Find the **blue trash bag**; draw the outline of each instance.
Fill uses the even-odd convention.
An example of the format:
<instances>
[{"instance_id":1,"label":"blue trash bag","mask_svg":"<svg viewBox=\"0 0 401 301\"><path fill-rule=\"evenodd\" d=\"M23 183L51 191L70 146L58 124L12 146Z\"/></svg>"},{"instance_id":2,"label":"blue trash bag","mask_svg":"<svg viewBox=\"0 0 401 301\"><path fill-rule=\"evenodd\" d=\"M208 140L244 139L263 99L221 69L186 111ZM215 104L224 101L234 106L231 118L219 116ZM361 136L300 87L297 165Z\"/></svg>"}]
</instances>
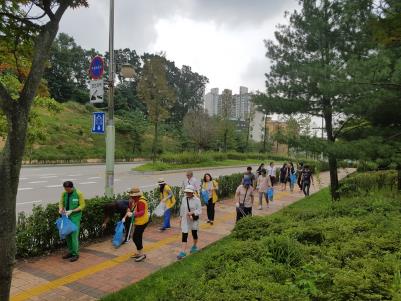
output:
<instances>
[{"instance_id":1,"label":"blue trash bag","mask_svg":"<svg viewBox=\"0 0 401 301\"><path fill-rule=\"evenodd\" d=\"M297 180L297 178L296 174L291 174L290 177L291 184L295 184Z\"/></svg>"},{"instance_id":2,"label":"blue trash bag","mask_svg":"<svg viewBox=\"0 0 401 301\"><path fill-rule=\"evenodd\" d=\"M120 246L121 246L123 239L123 235L125 227L123 222L122 221L118 221L120 222L117 222L115 230L115 234L114 234L112 242L113 246L117 248Z\"/></svg>"},{"instance_id":3,"label":"blue trash bag","mask_svg":"<svg viewBox=\"0 0 401 301\"><path fill-rule=\"evenodd\" d=\"M209 199L209 194L207 190L202 190L201 193L201 198L207 206Z\"/></svg>"},{"instance_id":4,"label":"blue trash bag","mask_svg":"<svg viewBox=\"0 0 401 301\"><path fill-rule=\"evenodd\" d=\"M78 230L76 225L65 215L62 215L62 217L57 219L55 223L59 231L60 240L61 239L65 239L67 235L68 235Z\"/></svg>"},{"instance_id":5,"label":"blue trash bag","mask_svg":"<svg viewBox=\"0 0 401 301\"><path fill-rule=\"evenodd\" d=\"M271 187L267 189L266 192L266 198L271 201L273 200L274 193L274 189Z\"/></svg>"}]
</instances>

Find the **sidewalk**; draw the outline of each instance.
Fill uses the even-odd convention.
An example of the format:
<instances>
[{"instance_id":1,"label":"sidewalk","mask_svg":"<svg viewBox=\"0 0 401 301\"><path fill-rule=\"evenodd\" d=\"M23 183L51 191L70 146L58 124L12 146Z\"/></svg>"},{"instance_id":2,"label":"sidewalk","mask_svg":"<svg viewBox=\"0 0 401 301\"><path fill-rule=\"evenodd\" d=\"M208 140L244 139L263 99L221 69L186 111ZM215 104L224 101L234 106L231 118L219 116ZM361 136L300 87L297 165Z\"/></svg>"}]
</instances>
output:
<instances>
[{"instance_id":1,"label":"sidewalk","mask_svg":"<svg viewBox=\"0 0 401 301\"><path fill-rule=\"evenodd\" d=\"M157 229L159 225L152 225L145 230L144 237L144 246L147 258L144 262L136 263L130 257L135 248L133 243L122 245L119 249L115 249L109 240L85 246L81 249L79 261L72 263L61 259L62 251L58 252L46 257L33 259L23 262L18 262L14 270L11 292L11 300L97 300L103 296L121 289L144 278L150 274L176 261L176 256L179 251L181 235L177 219L172 219L172 229L161 234ZM216 204L216 219L213 226L202 222L199 238L199 247L203 248L229 234L235 225L235 206L233 200L224 200L224 202ZM253 215L269 215L302 198L303 194L298 192L297 186L294 193L287 191L281 192L276 188L275 200L267 210L264 203L263 210L256 210L258 205L254 204ZM315 182L315 187L311 187L311 193L316 192L321 187L326 187L329 182L329 172L322 172L320 176L320 186ZM340 170L338 178L343 178L350 170ZM207 210L203 209L201 220L205 220Z\"/></svg>"}]
</instances>

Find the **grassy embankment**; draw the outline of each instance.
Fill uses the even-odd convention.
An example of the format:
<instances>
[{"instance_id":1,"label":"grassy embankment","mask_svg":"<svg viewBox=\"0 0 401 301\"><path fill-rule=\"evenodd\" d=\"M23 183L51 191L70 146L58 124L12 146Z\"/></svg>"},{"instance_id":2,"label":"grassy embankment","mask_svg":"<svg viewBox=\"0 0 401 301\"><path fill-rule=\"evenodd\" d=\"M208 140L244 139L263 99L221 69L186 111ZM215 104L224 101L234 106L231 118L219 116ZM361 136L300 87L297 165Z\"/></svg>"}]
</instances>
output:
<instances>
[{"instance_id":1,"label":"grassy embankment","mask_svg":"<svg viewBox=\"0 0 401 301\"><path fill-rule=\"evenodd\" d=\"M96 109L92 106L85 106L73 102L63 103L61 112L57 113L50 113L43 109L39 110L40 117L45 125L46 137L45 141L35 144L31 159L41 161L64 160L75 160L105 158L105 135L91 134L92 118L92 112ZM133 142L128 135L124 135L116 131L116 158L128 158L132 157L131 151ZM26 159L30 159L27 154Z\"/></svg>"},{"instance_id":2,"label":"grassy embankment","mask_svg":"<svg viewBox=\"0 0 401 301\"><path fill-rule=\"evenodd\" d=\"M249 300L401 300L401 213L401 195L395 191L394 177L363 175L345 183L341 201L334 203L330 200L328 188L294 204L271 216L247 218L239 223L231 235L196 254L159 271L140 282L107 297L104 301L121 300L228 300L232 301ZM386 186L390 182L392 189Z\"/></svg>"}]
</instances>

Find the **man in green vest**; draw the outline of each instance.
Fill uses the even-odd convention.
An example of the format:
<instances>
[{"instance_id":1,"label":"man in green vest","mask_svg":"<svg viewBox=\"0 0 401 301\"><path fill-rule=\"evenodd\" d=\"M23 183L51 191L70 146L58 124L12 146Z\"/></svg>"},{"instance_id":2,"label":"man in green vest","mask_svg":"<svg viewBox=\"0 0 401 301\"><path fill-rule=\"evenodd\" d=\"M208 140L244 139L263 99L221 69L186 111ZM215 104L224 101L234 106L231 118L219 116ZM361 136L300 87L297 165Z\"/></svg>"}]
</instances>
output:
<instances>
[{"instance_id":1,"label":"man in green vest","mask_svg":"<svg viewBox=\"0 0 401 301\"><path fill-rule=\"evenodd\" d=\"M61 198L59 204L59 213L67 215L72 222L77 226L78 230L72 233L66 237L67 244L69 252L61 258L65 259L69 259L70 262L76 262L79 258L79 239L80 223L82 215L82 211L85 206L85 201L82 192L76 189L71 181L64 181L63 186L65 191L62 193Z\"/></svg>"}]
</instances>

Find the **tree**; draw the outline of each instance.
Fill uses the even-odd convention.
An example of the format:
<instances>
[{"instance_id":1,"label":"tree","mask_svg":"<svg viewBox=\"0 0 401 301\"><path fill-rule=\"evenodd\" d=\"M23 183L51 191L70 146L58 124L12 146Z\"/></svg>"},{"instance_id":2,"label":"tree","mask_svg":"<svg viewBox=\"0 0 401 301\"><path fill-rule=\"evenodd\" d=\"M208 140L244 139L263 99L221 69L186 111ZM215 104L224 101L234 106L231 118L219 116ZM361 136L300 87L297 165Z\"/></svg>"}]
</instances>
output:
<instances>
[{"instance_id":1,"label":"tree","mask_svg":"<svg viewBox=\"0 0 401 301\"><path fill-rule=\"evenodd\" d=\"M197 111L192 111L187 113L184 118L183 125L184 131L187 136L196 147L197 150L206 150L211 148L211 144L214 140L216 135L216 129L215 120L210 117L207 113L202 110Z\"/></svg>"},{"instance_id":2,"label":"tree","mask_svg":"<svg viewBox=\"0 0 401 301\"><path fill-rule=\"evenodd\" d=\"M327 137L327 144L326 153L328 157L330 170L330 186L333 199L338 199L338 188L337 159L336 154L330 151L337 138L341 135L345 127L355 119L352 110L354 103L354 95L343 89L348 84L347 61L354 57L366 55L370 48L370 44L363 29L371 14L371 1L309 0L303 0L299 2L302 7L300 12L296 11L290 16L289 25L280 25L275 35L277 42L266 41L267 52L266 56L272 60L271 70L266 76L267 94L260 94L254 99L266 112L286 114L303 113L324 118Z\"/></svg>"},{"instance_id":3,"label":"tree","mask_svg":"<svg viewBox=\"0 0 401 301\"><path fill-rule=\"evenodd\" d=\"M91 58L88 52L83 49L75 43L74 38L64 33L60 33L54 42L51 49L50 64L49 68L46 69L44 77L47 81L51 95L54 98L61 102L72 100L82 103L88 102L88 95L87 80L89 79L88 74L88 68Z\"/></svg>"},{"instance_id":4,"label":"tree","mask_svg":"<svg viewBox=\"0 0 401 301\"><path fill-rule=\"evenodd\" d=\"M223 151L227 153L228 145L229 134L233 127L232 124L231 120L230 120L233 115L233 109L235 101L232 95L232 91L228 89L224 89L221 96L221 104L220 121L221 119L220 126L223 138Z\"/></svg>"},{"instance_id":5,"label":"tree","mask_svg":"<svg viewBox=\"0 0 401 301\"><path fill-rule=\"evenodd\" d=\"M152 157L154 163L158 152L158 127L160 123L168 118L171 110L175 102L175 96L173 88L168 85L166 74L166 58L159 56L155 56L145 60L141 77L138 86L138 93L141 99L147 106L149 119L154 124L154 134L152 150Z\"/></svg>"},{"instance_id":6,"label":"tree","mask_svg":"<svg viewBox=\"0 0 401 301\"><path fill-rule=\"evenodd\" d=\"M2 192L0 196L0 204L2 208L0 212L0 264L0 300L9 300L11 280L16 249L15 245L16 217L16 200L21 164L25 150L28 121L32 103L40 84L49 57L52 44L57 34L59 23L65 11L70 7L74 8L88 5L87 1L81 0L71 0L27 1L5 0L0 7L0 16L2 21L0 27L2 38L5 43L2 47L2 57L7 56L7 53L13 53L14 59L13 66L2 68L1 75L8 74L14 74L22 84L22 88L17 95L11 93L2 79L0 83L0 108L7 119L7 136L5 145L0 154L0 188ZM28 68L26 74L21 68L21 58L26 58ZM32 15L30 8L35 7L36 15ZM32 46L31 51L26 51L27 44Z\"/></svg>"}]
</instances>

